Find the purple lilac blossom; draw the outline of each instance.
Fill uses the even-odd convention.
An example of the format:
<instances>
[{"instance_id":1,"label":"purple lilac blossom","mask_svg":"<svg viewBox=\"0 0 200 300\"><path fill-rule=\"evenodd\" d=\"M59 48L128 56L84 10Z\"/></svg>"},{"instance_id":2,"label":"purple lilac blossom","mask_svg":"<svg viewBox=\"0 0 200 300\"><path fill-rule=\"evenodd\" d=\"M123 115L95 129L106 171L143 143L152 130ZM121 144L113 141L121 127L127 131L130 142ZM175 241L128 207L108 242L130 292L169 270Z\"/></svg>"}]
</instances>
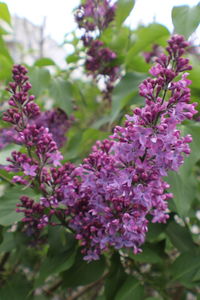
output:
<instances>
[{"instance_id":1,"label":"purple lilac blossom","mask_svg":"<svg viewBox=\"0 0 200 300\"><path fill-rule=\"evenodd\" d=\"M80 5L76 11L75 15L75 19L78 24L79 28L83 28L86 32L86 37L90 31L91 32L97 30L101 31L100 32L106 28L107 28L110 22L113 21L115 14L116 6L115 4L111 4L111 0L86 0L84 4Z\"/></svg>"},{"instance_id":2,"label":"purple lilac blossom","mask_svg":"<svg viewBox=\"0 0 200 300\"><path fill-rule=\"evenodd\" d=\"M104 98L111 102L111 93L114 87L114 85L116 81L119 76L119 66L114 63L117 56L115 52L112 51L108 48L103 47L104 43L98 40L94 40L96 41L92 41L91 45L87 52L87 58L85 63L85 67L88 72L88 74L93 76L92 77L98 82L102 77L103 78L105 87L103 90L103 94Z\"/></svg>"},{"instance_id":3,"label":"purple lilac blossom","mask_svg":"<svg viewBox=\"0 0 200 300\"><path fill-rule=\"evenodd\" d=\"M110 141L98 142L93 151L81 166L81 183L79 187L79 196L73 206L73 216L70 222L71 228L77 233L76 237L80 242L85 259L89 261L98 259L101 253L110 248L120 249L125 248L131 248L135 254L141 251L140 246L144 243L149 221L147 217L152 216L151 222L165 222L168 218L168 206L167 202L173 195L167 192L169 185L162 179L170 170L177 171L184 161L184 154L188 155L190 151L189 144L192 140L190 135L183 137L176 126L186 119L191 119L196 112L195 108L196 103L190 104L190 91L188 86L191 82L187 78L187 73L183 74L181 78L176 78L181 72L192 69L188 60L181 57L188 45L182 36L174 35L168 42L169 46L166 48L169 55L161 54L156 61L156 66L151 68L150 73L155 78L147 78L140 86L140 95L146 99L146 105L142 108L135 109L132 116L126 115L127 120L124 127L116 126Z\"/></svg>"},{"instance_id":4,"label":"purple lilac blossom","mask_svg":"<svg viewBox=\"0 0 200 300\"><path fill-rule=\"evenodd\" d=\"M115 16L116 4L112 4L110 0L86 0L77 10L75 14L75 19L78 24L79 28L84 29L85 32L81 39L82 39L84 46L89 48L87 52L87 58L85 63L85 67L89 75L91 75L98 83L102 78L105 86L102 91L103 99L111 103L111 96L114 85L119 76L119 66L115 62L117 56L115 52L108 48L104 47L104 43L99 40L102 31L108 27L111 21L113 21ZM96 38L91 34L95 31L97 31L97 35Z\"/></svg>"},{"instance_id":5,"label":"purple lilac blossom","mask_svg":"<svg viewBox=\"0 0 200 300\"><path fill-rule=\"evenodd\" d=\"M69 163L57 168L48 166L53 159L55 143L49 142L50 137L44 129L37 133L38 128L28 125L22 132L22 139L28 147L32 147L32 143L36 141L35 145L37 156L43 159L34 161L28 155L17 152L11 156L13 162L9 167L18 169L24 166L29 174L29 177L34 177L35 170L33 166L40 168L40 161L46 160L47 166L43 166L40 176L39 186L43 196L38 204L27 198L21 199L22 204L18 205L21 212L25 214L24 222L40 229L48 224L55 225L51 220L52 215L56 216L61 225L69 227L73 231L82 248L84 259L88 261L97 260L103 252L113 248L118 250L123 248L130 249L136 254L141 251L141 246L144 242L149 222L166 222L168 218L168 200L174 196L167 191L170 185L163 180L170 170L177 171L184 161L184 156L190 153L189 143L193 140L190 135L182 137L176 126L186 119L192 119L195 112L196 103L190 103L190 91L188 87L192 81L187 79L187 73L183 73L180 79L179 74L191 69L188 60L182 57L188 44L182 36L175 35L168 41L169 45L166 49L169 55L160 54L156 60L156 65L151 68L150 73L153 77L148 78L142 82L139 88L141 96L145 97L145 106L134 110L132 115L127 115L124 127L116 126L113 134L109 140L99 141L94 146L91 153L78 168ZM45 155L46 141L53 148L50 155ZM46 140L42 140L43 134ZM40 136L42 141L40 146Z\"/></svg>"},{"instance_id":6,"label":"purple lilac blossom","mask_svg":"<svg viewBox=\"0 0 200 300\"><path fill-rule=\"evenodd\" d=\"M12 127L10 128L1 128L0 131L0 150L4 149L7 146L12 143L16 143L17 145L18 141L18 134L14 128Z\"/></svg>"},{"instance_id":7,"label":"purple lilac blossom","mask_svg":"<svg viewBox=\"0 0 200 300\"><path fill-rule=\"evenodd\" d=\"M51 133L53 137L53 139L56 143L58 148L61 148L65 144L67 140L66 136L65 136L71 125L74 120L73 116L68 117L65 112L60 109L53 109L48 111L42 112L34 118L29 120L29 124L35 124L37 128L43 127L48 128L50 134ZM11 143L20 144L21 144L19 133L19 132L16 131L14 127L12 127L8 128L0 129L0 150L1 150Z\"/></svg>"},{"instance_id":8,"label":"purple lilac blossom","mask_svg":"<svg viewBox=\"0 0 200 300\"><path fill-rule=\"evenodd\" d=\"M4 167L6 171L17 173L21 172L22 174L13 176L13 182L28 185L32 188L39 188L46 197L47 192L42 191L43 177L50 173L49 169L52 165L56 167L61 165L62 156L55 141L54 142L53 137L49 130L49 129L39 124L45 119L43 115L39 120L40 114L40 108L33 101L35 96L29 96L28 92L32 86L28 81L27 72L26 68L20 65L15 65L13 68L13 78L14 82L10 83L8 90L11 94L9 102L11 108L6 111L3 116L3 120L14 125L17 135L17 141L27 149L26 153L14 151L11 153L11 157L7 159L10 164ZM30 215L33 214L32 219L35 219L34 224L38 223L38 228L43 228L42 224L47 225L48 221L48 216L44 215L43 214L37 223L37 210L39 206L41 215L43 213L42 204L34 205L33 204L32 213L26 209L30 209L28 200L24 198L25 200L21 202L24 207L24 213L29 214L29 218L24 220L30 219ZM36 124L32 120L38 117L38 124Z\"/></svg>"},{"instance_id":9,"label":"purple lilac blossom","mask_svg":"<svg viewBox=\"0 0 200 300\"><path fill-rule=\"evenodd\" d=\"M37 126L37 127L41 127L42 126L48 128L50 133L52 134L53 139L56 143L58 148L61 148L65 144L67 140L66 136L65 136L71 125L74 120L73 116L68 117L64 111L60 109L54 109L44 112L43 112L33 120L31 122Z\"/></svg>"}]
</instances>

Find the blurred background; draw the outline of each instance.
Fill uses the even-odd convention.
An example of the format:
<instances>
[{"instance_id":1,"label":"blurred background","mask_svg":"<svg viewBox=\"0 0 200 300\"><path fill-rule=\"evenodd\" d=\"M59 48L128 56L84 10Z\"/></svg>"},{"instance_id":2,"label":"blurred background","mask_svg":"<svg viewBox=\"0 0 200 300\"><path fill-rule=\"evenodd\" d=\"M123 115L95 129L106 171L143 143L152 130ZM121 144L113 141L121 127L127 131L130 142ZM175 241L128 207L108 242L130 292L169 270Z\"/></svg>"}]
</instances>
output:
<instances>
[{"instance_id":1,"label":"blurred background","mask_svg":"<svg viewBox=\"0 0 200 300\"><path fill-rule=\"evenodd\" d=\"M10 35L6 37L12 55L15 61L18 62L23 61L31 65L36 59L47 56L51 58L61 67L65 67L65 62L66 54L70 54L73 50L72 45L66 44L64 42L66 37L69 37L71 32L75 31L77 28L74 18L73 12L81 2L78 0L69 1L63 0L52 1L44 0L27 1L25 0L7 0L4 2L8 5L11 15L13 16L12 21L13 27ZM166 1L154 0L137 0L131 14L126 21L126 23L130 28L134 29L138 27L138 25L148 25L149 23L156 22L165 25L172 33L173 29L171 14L173 6L187 5L193 6L198 4L199 0L170 0ZM200 29L198 28L192 37L193 44L199 44Z\"/></svg>"}]
</instances>

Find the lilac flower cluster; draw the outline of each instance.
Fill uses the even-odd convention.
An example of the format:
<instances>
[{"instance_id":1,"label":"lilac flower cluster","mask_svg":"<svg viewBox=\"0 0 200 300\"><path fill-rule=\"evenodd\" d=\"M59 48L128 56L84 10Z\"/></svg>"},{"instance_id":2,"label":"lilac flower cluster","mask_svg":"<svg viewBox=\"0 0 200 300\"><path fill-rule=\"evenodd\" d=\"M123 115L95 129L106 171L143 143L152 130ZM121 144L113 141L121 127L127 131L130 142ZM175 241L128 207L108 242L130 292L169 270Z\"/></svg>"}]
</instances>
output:
<instances>
[{"instance_id":1,"label":"lilac flower cluster","mask_svg":"<svg viewBox=\"0 0 200 300\"><path fill-rule=\"evenodd\" d=\"M105 87L103 91L104 98L111 102L111 93L113 89L115 81L119 76L119 68L116 64L112 64L115 60L117 56L115 52L111 51L109 48L105 48L103 47L104 43L98 40L94 40L96 41L92 41L91 46L87 52L87 58L85 64L86 69L90 75L92 75L95 80L97 81L103 77Z\"/></svg>"},{"instance_id":2,"label":"lilac flower cluster","mask_svg":"<svg viewBox=\"0 0 200 300\"><path fill-rule=\"evenodd\" d=\"M42 112L38 115L35 117L28 120L29 124L35 124L37 128L38 129L43 126L43 127L48 128L50 134L51 133L53 137L53 139L56 143L58 148L61 148L66 142L67 141L66 134L74 120L73 116L68 117L65 112L60 109L55 109L43 112ZM8 128L0 129L0 150L4 148L8 145L12 143L18 144L22 144L21 143L19 132L16 131L14 127L12 127Z\"/></svg>"},{"instance_id":3,"label":"lilac flower cluster","mask_svg":"<svg viewBox=\"0 0 200 300\"><path fill-rule=\"evenodd\" d=\"M174 35L168 42L169 46L167 48L168 55L162 54L156 59L157 64L149 71L155 78L147 78L140 86L140 95L146 99L146 105L142 108L135 108L133 116L126 116L127 120L124 127L116 126L110 141L98 142L89 156L81 167L81 177L82 181L79 187L79 195L73 208L74 214L69 224L76 233L76 237L81 243L86 260L93 260L98 259L101 253L111 247L116 249L131 248L136 253L140 252L140 245L144 242L148 223L147 216L152 215L152 222L166 222L168 217L167 210L167 200L171 198L173 194L166 192L170 185L163 180L169 170L177 171L184 160L184 154L188 155L190 151L189 144L192 140L190 135L182 137L176 126L186 119L191 119L196 112L195 108L196 103L190 104L190 91L188 86L191 82L187 78L187 73L183 74L181 79L177 80L177 76L182 72L191 69L188 59L182 58L187 44L182 36Z\"/></svg>"},{"instance_id":4,"label":"lilac flower cluster","mask_svg":"<svg viewBox=\"0 0 200 300\"><path fill-rule=\"evenodd\" d=\"M15 81L10 83L8 89L7 89L12 95L9 100L9 104L12 108L8 109L3 115L3 120L10 123L14 125L16 130L19 132L23 130L27 126L28 120L37 116L40 114L40 110L37 104L33 102L35 97L33 95L29 96L28 92L31 88L31 84L28 82L27 71L25 67L16 64L13 68L13 80Z\"/></svg>"},{"instance_id":5,"label":"lilac flower cluster","mask_svg":"<svg viewBox=\"0 0 200 300\"><path fill-rule=\"evenodd\" d=\"M115 4L111 4L111 0L86 0L84 4L80 5L76 11L75 15L75 19L78 24L79 28L84 29L85 33L82 39L84 42L86 47L90 41L91 41L92 37L90 33L96 30L100 32L107 28L110 22L113 21L115 14L116 6Z\"/></svg>"},{"instance_id":6,"label":"lilac flower cluster","mask_svg":"<svg viewBox=\"0 0 200 300\"><path fill-rule=\"evenodd\" d=\"M112 248L117 249L126 248L131 249L136 253L141 252L140 245L144 243L149 221L154 222L165 222L168 218L167 202L173 195L167 192L169 185L162 179L170 170L177 171L184 161L184 156L190 153L189 143L193 140L190 135L182 137L180 131L175 127L186 119L192 119L195 112L196 103L190 103L190 91L188 87L191 82L187 78L187 73L183 73L179 78L180 73L191 69L188 59L182 57L188 44L182 36L175 35L168 41L167 54L160 54L150 72L152 76L143 81L139 87L140 95L144 97L146 102L144 107L134 109L133 116L127 115L124 127L116 126L110 140L98 141L89 155L78 168L69 163L59 167L61 156L51 135L46 128L28 124L22 129L22 110L14 109L19 118L14 118L14 114L10 114L16 122L12 122L19 132L21 140L27 149L27 154L19 152L14 152L9 160L11 164L6 169L15 172L22 171L25 176L15 176L14 180L23 184L28 184L34 188L38 187L42 195L39 204L27 197L22 197L20 203L17 210L26 214L23 220L27 225L40 229L47 225L62 225L71 229L82 247L83 258L89 261L98 259L102 252ZM52 222L52 216L57 217L58 223Z\"/></svg>"},{"instance_id":7,"label":"lilac flower cluster","mask_svg":"<svg viewBox=\"0 0 200 300\"><path fill-rule=\"evenodd\" d=\"M98 39L93 37L92 33L96 30L100 36L102 31L108 27L109 23L113 20L115 15L116 5L111 3L109 0L86 0L85 4L81 5L78 9L75 14L75 18L78 24L79 28L83 28L85 32L81 39L83 42L85 47L89 47L87 54L87 58L85 63L85 67L89 74L94 78L97 83L102 79L104 83L103 94L103 99L111 101L111 93L117 78L119 77L119 67L116 61L117 56L115 52L108 48L104 47L104 43Z\"/></svg>"},{"instance_id":8,"label":"lilac flower cluster","mask_svg":"<svg viewBox=\"0 0 200 300\"><path fill-rule=\"evenodd\" d=\"M12 128L1 128L0 131L0 150L4 149L6 146L12 143L17 143L18 141L18 134L15 130L15 129L11 127Z\"/></svg>"},{"instance_id":9,"label":"lilac flower cluster","mask_svg":"<svg viewBox=\"0 0 200 300\"><path fill-rule=\"evenodd\" d=\"M53 139L56 143L58 148L61 148L66 143L67 139L66 134L69 129L74 121L74 117L70 116L68 117L64 111L60 109L53 109L42 113L31 121L31 123L36 125L38 129L39 128L43 126L43 127L48 128L49 131L52 135Z\"/></svg>"},{"instance_id":10,"label":"lilac flower cluster","mask_svg":"<svg viewBox=\"0 0 200 300\"><path fill-rule=\"evenodd\" d=\"M24 145L27 150L27 153L23 153L14 151L8 159L10 163L9 165L5 166L5 170L12 172L22 172L23 175L17 175L13 177L13 181L18 183L25 184L36 185L36 182L41 183L44 168L51 165L58 166L62 157L61 153L58 150L57 144L53 139L52 135L46 127L31 123L30 121L40 117L40 110L36 103L33 102L35 96L29 96L28 92L32 85L28 82L27 71L25 67L16 64L13 68L13 78L14 82L10 83L8 90L11 94L9 102L11 108L6 111L3 116L3 120L13 124L17 134L16 142L19 144Z\"/></svg>"}]
</instances>

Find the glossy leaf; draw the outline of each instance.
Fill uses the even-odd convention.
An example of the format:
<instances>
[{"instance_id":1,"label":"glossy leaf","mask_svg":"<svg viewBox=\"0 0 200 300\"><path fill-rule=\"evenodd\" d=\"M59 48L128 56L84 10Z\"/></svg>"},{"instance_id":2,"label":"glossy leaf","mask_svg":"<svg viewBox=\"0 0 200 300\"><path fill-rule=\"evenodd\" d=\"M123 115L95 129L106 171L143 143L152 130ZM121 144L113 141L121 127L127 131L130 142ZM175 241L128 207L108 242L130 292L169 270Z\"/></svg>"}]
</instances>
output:
<instances>
[{"instance_id":1,"label":"glossy leaf","mask_svg":"<svg viewBox=\"0 0 200 300\"><path fill-rule=\"evenodd\" d=\"M117 292L120 288L121 286L124 282L127 276L124 271L123 267L120 261L120 257L118 253L116 253L112 256L111 261L111 265L110 270L105 282L105 294L106 300L111 300L115 299L115 296Z\"/></svg>"},{"instance_id":2,"label":"glossy leaf","mask_svg":"<svg viewBox=\"0 0 200 300\"><path fill-rule=\"evenodd\" d=\"M11 17L9 12L8 7L5 3L0 2L0 19L4 20L4 21L10 25L11 25Z\"/></svg>"},{"instance_id":3,"label":"glossy leaf","mask_svg":"<svg viewBox=\"0 0 200 300\"><path fill-rule=\"evenodd\" d=\"M8 279L3 287L1 287L0 292L0 299L3 300L20 300L24 299L28 300L32 298L31 296L29 297L31 286L30 284L25 277L18 272L18 274L15 274Z\"/></svg>"},{"instance_id":4,"label":"glossy leaf","mask_svg":"<svg viewBox=\"0 0 200 300\"><path fill-rule=\"evenodd\" d=\"M7 226L12 224L22 219L22 214L16 212L16 204L20 202L19 200L20 196L25 195L33 195L33 194L32 190L28 189L24 190L23 191L21 187L15 187L11 188L7 188L5 193L0 199L0 224L4 226Z\"/></svg>"},{"instance_id":5,"label":"glossy leaf","mask_svg":"<svg viewBox=\"0 0 200 300\"><path fill-rule=\"evenodd\" d=\"M100 277L101 277L104 271L105 267L105 261L103 257L99 260L95 261L93 261L89 263L83 260L83 256L78 253L76 257L76 260L73 266L68 270L64 272L63 271L64 286L67 287L73 287L81 285L85 285L95 281Z\"/></svg>"},{"instance_id":6,"label":"glossy leaf","mask_svg":"<svg viewBox=\"0 0 200 300\"><path fill-rule=\"evenodd\" d=\"M34 64L34 66L42 67L47 66L55 66L55 63L52 59L48 58L43 58L45 57L41 58L37 60L36 61Z\"/></svg>"},{"instance_id":7,"label":"glossy leaf","mask_svg":"<svg viewBox=\"0 0 200 300\"><path fill-rule=\"evenodd\" d=\"M200 158L199 150L200 146L200 141L199 137L200 131L200 124L197 122L188 122L183 126L181 126L181 130L183 135L192 134L193 140L190 146L191 150L191 154L185 158L185 163L181 167L178 173L174 172L170 172L168 177L166 179L170 185L170 189L174 195L174 202L176 206L178 213L182 216L187 216L190 209L192 203L195 197L195 183L196 185L195 179L193 175L193 169L195 164Z\"/></svg>"},{"instance_id":8,"label":"glossy leaf","mask_svg":"<svg viewBox=\"0 0 200 300\"><path fill-rule=\"evenodd\" d=\"M66 81L58 78L59 79L54 79L51 84L50 90L50 94L51 96L54 100L57 106L59 107L68 114L72 114L71 113L73 109L72 102L72 88L69 82Z\"/></svg>"},{"instance_id":9,"label":"glossy leaf","mask_svg":"<svg viewBox=\"0 0 200 300\"><path fill-rule=\"evenodd\" d=\"M129 51L126 57L126 64L127 66L132 63L132 60L135 55L141 52L142 52L146 51L148 47L154 45L152 44L158 43L159 39L164 38L165 42L169 35L169 32L167 28L162 25L158 24L154 23L156 24L150 24L149 26L140 28L136 31L136 40L132 47Z\"/></svg>"},{"instance_id":10,"label":"glossy leaf","mask_svg":"<svg viewBox=\"0 0 200 300\"><path fill-rule=\"evenodd\" d=\"M166 230L166 232L170 239L172 243L179 251L184 252L189 251L193 249L194 249L195 251L196 247L192 239L192 237L190 231L185 227L181 226L174 221L171 221L167 227Z\"/></svg>"},{"instance_id":11,"label":"glossy leaf","mask_svg":"<svg viewBox=\"0 0 200 300\"><path fill-rule=\"evenodd\" d=\"M135 104L141 101L140 105L141 103L142 105L143 98L141 98L135 103L134 101L134 97L137 93L136 92L138 89L139 84L140 84L145 77L145 75L144 74L136 73L132 72L134 73L127 73L121 80L114 90L113 95L112 103L112 107L110 123L114 122L115 120L118 116L120 112L130 99L133 99L133 104Z\"/></svg>"},{"instance_id":12,"label":"glossy leaf","mask_svg":"<svg viewBox=\"0 0 200 300\"><path fill-rule=\"evenodd\" d=\"M134 0L118 0L117 3L117 7L115 19L116 25L119 26L124 22L129 15L134 6L135 2Z\"/></svg>"},{"instance_id":13,"label":"glossy leaf","mask_svg":"<svg viewBox=\"0 0 200 300\"><path fill-rule=\"evenodd\" d=\"M74 248L71 249L66 251L61 251L59 252L54 255L48 256L44 261L40 268L39 276L38 277L35 284L35 287L37 287L44 284L44 280L53 275L54 274L59 273L63 271L68 270L73 265L75 258L76 252Z\"/></svg>"},{"instance_id":14,"label":"glossy leaf","mask_svg":"<svg viewBox=\"0 0 200 300\"><path fill-rule=\"evenodd\" d=\"M162 258L159 254L157 250L156 246L154 247L151 245L146 243L142 248L142 252L139 254L135 255L131 252L129 252L129 256L134 260L139 262L152 263L160 263L162 262Z\"/></svg>"},{"instance_id":15,"label":"glossy leaf","mask_svg":"<svg viewBox=\"0 0 200 300\"><path fill-rule=\"evenodd\" d=\"M196 6L190 7L186 5L182 6L174 7L172 11L172 19L174 27L174 29L176 33L184 35L187 40L194 31L195 31L198 26L200 22L200 4L199 4Z\"/></svg>"},{"instance_id":16,"label":"glossy leaf","mask_svg":"<svg viewBox=\"0 0 200 300\"><path fill-rule=\"evenodd\" d=\"M30 81L32 85L31 93L37 97L41 96L44 93L48 90L50 82L50 78L51 79L49 71L46 69L41 68L37 67L34 67L30 69L29 72Z\"/></svg>"},{"instance_id":17,"label":"glossy leaf","mask_svg":"<svg viewBox=\"0 0 200 300\"><path fill-rule=\"evenodd\" d=\"M173 281L175 281L175 280L180 282L184 285L189 287L192 282L192 281L200 267L200 252L188 252L181 254L175 261L171 267L170 270L173 277Z\"/></svg>"},{"instance_id":18,"label":"glossy leaf","mask_svg":"<svg viewBox=\"0 0 200 300\"><path fill-rule=\"evenodd\" d=\"M128 277L119 290L115 298L115 300L140 300L144 298L144 291L143 287L139 282L139 281L132 276L129 275Z\"/></svg>"}]
</instances>

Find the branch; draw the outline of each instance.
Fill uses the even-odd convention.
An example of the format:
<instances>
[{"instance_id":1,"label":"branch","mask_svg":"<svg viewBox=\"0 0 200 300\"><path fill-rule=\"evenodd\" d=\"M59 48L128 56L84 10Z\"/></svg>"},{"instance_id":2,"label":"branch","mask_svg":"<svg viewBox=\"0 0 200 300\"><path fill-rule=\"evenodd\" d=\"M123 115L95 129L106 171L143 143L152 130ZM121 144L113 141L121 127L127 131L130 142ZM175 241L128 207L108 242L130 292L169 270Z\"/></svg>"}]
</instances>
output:
<instances>
[{"instance_id":1,"label":"branch","mask_svg":"<svg viewBox=\"0 0 200 300\"><path fill-rule=\"evenodd\" d=\"M75 300L77 299L91 289L103 281L108 274L108 272L106 273L100 278L96 281L91 283L84 287L79 290L71 295L72 296L67 297L66 300Z\"/></svg>"},{"instance_id":2,"label":"branch","mask_svg":"<svg viewBox=\"0 0 200 300\"><path fill-rule=\"evenodd\" d=\"M3 256L1 261L0 264L0 271L3 271L4 270L4 266L8 259L9 259L10 253L11 252L6 252Z\"/></svg>"}]
</instances>

